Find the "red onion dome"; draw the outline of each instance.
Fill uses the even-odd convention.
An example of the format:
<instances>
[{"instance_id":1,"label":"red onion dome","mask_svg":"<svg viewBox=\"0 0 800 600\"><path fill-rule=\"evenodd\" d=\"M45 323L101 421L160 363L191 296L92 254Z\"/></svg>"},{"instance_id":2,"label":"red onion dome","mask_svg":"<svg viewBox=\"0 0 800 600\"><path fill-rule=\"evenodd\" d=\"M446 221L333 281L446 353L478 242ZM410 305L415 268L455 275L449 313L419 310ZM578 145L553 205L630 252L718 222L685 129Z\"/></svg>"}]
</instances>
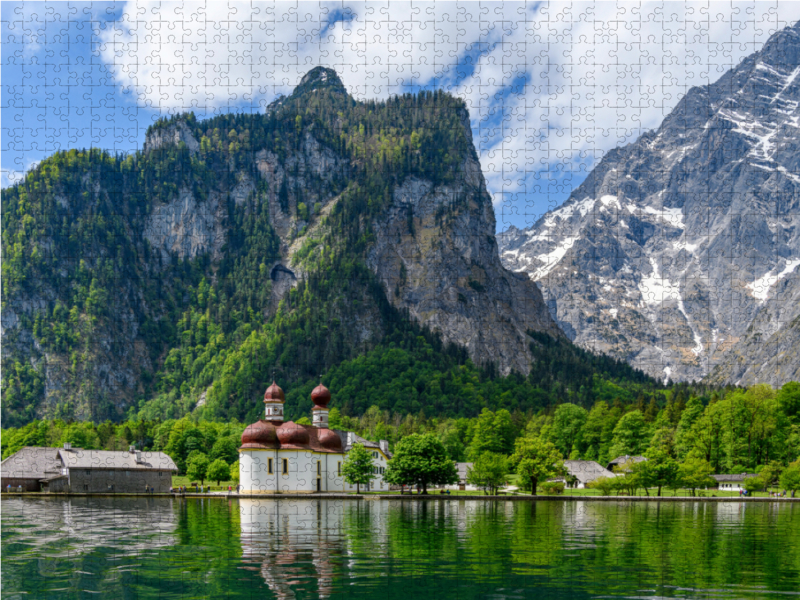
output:
<instances>
[{"instance_id":1,"label":"red onion dome","mask_svg":"<svg viewBox=\"0 0 800 600\"><path fill-rule=\"evenodd\" d=\"M270 449L276 449L278 446L278 438L275 427L272 423L262 420L248 426L244 431L241 438L243 448Z\"/></svg>"},{"instance_id":2,"label":"red onion dome","mask_svg":"<svg viewBox=\"0 0 800 600\"><path fill-rule=\"evenodd\" d=\"M318 440L321 447L327 450L342 452L342 445L341 438L333 431L329 429L318 429Z\"/></svg>"},{"instance_id":3,"label":"red onion dome","mask_svg":"<svg viewBox=\"0 0 800 600\"><path fill-rule=\"evenodd\" d=\"M274 382L267 388L264 396L264 400L274 402L285 402L285 396L283 390Z\"/></svg>"},{"instance_id":4,"label":"red onion dome","mask_svg":"<svg viewBox=\"0 0 800 600\"><path fill-rule=\"evenodd\" d=\"M281 446L307 446L309 443L309 434L303 426L297 424L292 421L288 421L277 428L277 436Z\"/></svg>"},{"instance_id":5,"label":"red onion dome","mask_svg":"<svg viewBox=\"0 0 800 600\"><path fill-rule=\"evenodd\" d=\"M316 407L322 408L326 408L331 399L331 395L329 391L324 385L320 384L312 391L311 396L312 401Z\"/></svg>"}]
</instances>

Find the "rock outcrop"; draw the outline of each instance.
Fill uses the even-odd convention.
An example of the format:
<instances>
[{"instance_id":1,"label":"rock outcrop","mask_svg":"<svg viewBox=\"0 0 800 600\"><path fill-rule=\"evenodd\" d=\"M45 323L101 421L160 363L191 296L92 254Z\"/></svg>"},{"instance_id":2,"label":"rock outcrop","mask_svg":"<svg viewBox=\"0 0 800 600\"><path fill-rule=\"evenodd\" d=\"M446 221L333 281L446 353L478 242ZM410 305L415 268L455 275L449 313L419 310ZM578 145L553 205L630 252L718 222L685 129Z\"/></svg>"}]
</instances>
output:
<instances>
[{"instance_id":1,"label":"rock outcrop","mask_svg":"<svg viewBox=\"0 0 800 600\"><path fill-rule=\"evenodd\" d=\"M764 47L710 86L691 89L656 131L645 133L635 143L610 151L563 205L523 232L513 228L498 236L502 261L509 269L527 274L539 284L553 316L566 333L579 345L614 355L655 376L677 380L708 379L716 383L769 383L776 385L797 377L800 355L796 348L799 307L797 291L800 257L800 24L774 34Z\"/></svg>"},{"instance_id":2,"label":"rock outcrop","mask_svg":"<svg viewBox=\"0 0 800 600\"><path fill-rule=\"evenodd\" d=\"M465 158L462 169L463 177L453 185L434 186L431 182L410 177L394 190L393 203L382 218L374 223L377 240L369 251L368 264L384 284L389 299L397 307L406 309L418 321L441 333L444 340L466 347L473 361L479 364L494 362L504 375L513 370L525 374L529 373L531 361L529 330L546 332L555 337L562 335L548 313L539 290L527 277L509 272L500 264L494 234L495 216L476 156Z\"/></svg>"}]
</instances>

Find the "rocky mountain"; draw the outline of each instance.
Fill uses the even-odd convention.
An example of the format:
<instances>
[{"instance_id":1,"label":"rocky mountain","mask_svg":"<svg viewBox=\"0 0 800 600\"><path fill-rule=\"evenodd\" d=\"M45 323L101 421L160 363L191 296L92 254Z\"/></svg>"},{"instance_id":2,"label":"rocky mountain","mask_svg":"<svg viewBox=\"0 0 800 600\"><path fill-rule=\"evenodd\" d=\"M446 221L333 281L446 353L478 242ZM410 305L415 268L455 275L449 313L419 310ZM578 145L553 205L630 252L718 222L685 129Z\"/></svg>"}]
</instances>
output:
<instances>
[{"instance_id":1,"label":"rocky mountain","mask_svg":"<svg viewBox=\"0 0 800 600\"><path fill-rule=\"evenodd\" d=\"M536 333L564 340L533 281L503 268L497 251L494 215L471 136L467 111L463 101L438 92L363 103L351 99L335 71L317 67L306 75L291 96L278 99L261 115L227 115L200 122L191 114L160 121L150 128L141 153L113 156L97 150L61 152L43 162L20 184L3 192L3 399L5 421L23 422L37 416L103 419L143 411L148 418L178 416L201 406L219 416L243 416L271 373L276 370L288 381L307 381L344 360L378 347L422 348L429 343L461 364L467 359L503 374L530 372Z\"/></svg>"},{"instance_id":2,"label":"rocky mountain","mask_svg":"<svg viewBox=\"0 0 800 600\"><path fill-rule=\"evenodd\" d=\"M761 49L709 86L691 88L657 130L642 135L636 142L609 152L562 206L547 213L527 230L510 229L497 237L503 262L511 271L526 273L540 286L554 318L571 339L583 347L606 352L658 377L748 385L759 381L777 385L800 378L800 104L800 27L800 23L774 34Z\"/></svg>"}]
</instances>

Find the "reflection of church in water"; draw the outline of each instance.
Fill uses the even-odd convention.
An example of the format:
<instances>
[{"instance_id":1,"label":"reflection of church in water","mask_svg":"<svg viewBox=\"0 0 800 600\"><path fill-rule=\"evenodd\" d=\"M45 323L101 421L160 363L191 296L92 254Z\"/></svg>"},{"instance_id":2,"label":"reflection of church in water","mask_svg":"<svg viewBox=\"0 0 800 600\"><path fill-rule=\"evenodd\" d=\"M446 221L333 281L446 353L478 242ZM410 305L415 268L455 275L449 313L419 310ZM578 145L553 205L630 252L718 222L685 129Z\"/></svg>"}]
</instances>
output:
<instances>
[{"instance_id":1,"label":"reflection of church in water","mask_svg":"<svg viewBox=\"0 0 800 600\"><path fill-rule=\"evenodd\" d=\"M347 454L354 444L362 444L372 455L374 478L369 486L361 486L362 490L389 491L383 477L390 455L387 441L373 442L361 438L354 433L328 429L328 405L331 399L330 391L321 384L312 391L312 425L302 425L290 421L283 423L285 394L274 381L267 389L264 396L265 412L264 418L248 426L242 434L239 460L241 494L304 494L322 492L355 492L358 486L346 484L341 469Z\"/></svg>"},{"instance_id":2,"label":"reflection of church in water","mask_svg":"<svg viewBox=\"0 0 800 600\"><path fill-rule=\"evenodd\" d=\"M298 597L313 597L326 598L331 596L335 581L347 576L352 567L352 552L348 547L345 532L345 513L349 510L368 512L372 530L385 523L385 514L389 504L375 502L366 507L362 503L337 500L289 500L240 498L241 540L244 568L259 573L277 599L292 599Z\"/></svg>"}]
</instances>

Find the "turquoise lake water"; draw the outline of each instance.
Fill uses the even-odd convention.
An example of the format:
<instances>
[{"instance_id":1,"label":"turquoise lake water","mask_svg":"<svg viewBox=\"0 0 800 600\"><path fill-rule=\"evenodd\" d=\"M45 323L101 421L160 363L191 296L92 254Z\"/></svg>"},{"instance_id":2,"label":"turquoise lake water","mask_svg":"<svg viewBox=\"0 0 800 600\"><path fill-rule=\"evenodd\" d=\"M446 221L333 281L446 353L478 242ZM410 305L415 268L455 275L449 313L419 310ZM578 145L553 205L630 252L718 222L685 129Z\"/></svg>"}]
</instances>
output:
<instances>
[{"instance_id":1,"label":"turquoise lake water","mask_svg":"<svg viewBox=\"0 0 800 600\"><path fill-rule=\"evenodd\" d=\"M11 498L2 500L2 599L59 598L167 599L212 598L365 598L432 599L610 598L652 600L663 598L737 599L741 598L800 599L800 505L768 503L553 502L328 500L275 500L130 498Z\"/></svg>"}]
</instances>

